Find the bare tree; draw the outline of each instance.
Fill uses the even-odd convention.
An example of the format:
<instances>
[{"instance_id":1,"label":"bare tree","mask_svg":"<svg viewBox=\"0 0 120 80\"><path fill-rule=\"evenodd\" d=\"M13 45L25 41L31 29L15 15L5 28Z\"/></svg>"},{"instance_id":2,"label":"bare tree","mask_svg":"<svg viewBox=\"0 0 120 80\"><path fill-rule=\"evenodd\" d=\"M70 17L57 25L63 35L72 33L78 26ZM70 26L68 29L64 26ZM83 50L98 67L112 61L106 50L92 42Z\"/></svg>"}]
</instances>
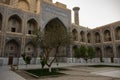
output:
<instances>
[{"instance_id":1,"label":"bare tree","mask_svg":"<svg viewBox=\"0 0 120 80\"><path fill-rule=\"evenodd\" d=\"M43 40L45 44L47 47L46 46L45 50L46 62L47 60L46 64L49 68L50 73L51 71L51 67L52 63L53 63L58 55L61 55L59 53L59 49L61 46L65 47L70 43L70 39L66 29L64 26L54 26L50 27L47 27L45 30L44 40ZM52 53L53 58L51 60L49 59L50 57L50 51L52 50L55 49L55 51L56 52Z\"/></svg>"}]
</instances>

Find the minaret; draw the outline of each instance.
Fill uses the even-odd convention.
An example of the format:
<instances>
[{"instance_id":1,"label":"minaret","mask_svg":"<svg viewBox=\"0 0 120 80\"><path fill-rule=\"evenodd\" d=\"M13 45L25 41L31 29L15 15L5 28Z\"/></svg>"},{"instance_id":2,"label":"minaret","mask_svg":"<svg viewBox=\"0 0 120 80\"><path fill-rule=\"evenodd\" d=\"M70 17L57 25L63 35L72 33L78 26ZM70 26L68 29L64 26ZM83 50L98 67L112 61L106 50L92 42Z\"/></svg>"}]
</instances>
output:
<instances>
[{"instance_id":1,"label":"minaret","mask_svg":"<svg viewBox=\"0 0 120 80\"><path fill-rule=\"evenodd\" d=\"M79 25L79 12L80 8L79 7L75 7L73 8L74 14L74 23L77 25Z\"/></svg>"}]
</instances>

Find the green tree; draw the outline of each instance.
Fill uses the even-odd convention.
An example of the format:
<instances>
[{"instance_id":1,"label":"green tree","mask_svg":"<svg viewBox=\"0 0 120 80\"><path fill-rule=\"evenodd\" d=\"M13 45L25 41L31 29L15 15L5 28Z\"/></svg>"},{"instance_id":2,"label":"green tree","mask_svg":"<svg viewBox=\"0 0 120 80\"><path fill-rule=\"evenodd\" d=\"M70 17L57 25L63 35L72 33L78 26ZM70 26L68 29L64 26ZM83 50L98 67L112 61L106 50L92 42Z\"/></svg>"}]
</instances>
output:
<instances>
[{"instance_id":1,"label":"green tree","mask_svg":"<svg viewBox=\"0 0 120 80\"><path fill-rule=\"evenodd\" d=\"M80 51L79 49L81 48L75 48L74 51L74 57L77 58L81 58Z\"/></svg>"},{"instance_id":2,"label":"green tree","mask_svg":"<svg viewBox=\"0 0 120 80\"><path fill-rule=\"evenodd\" d=\"M82 45L81 47L80 45L80 50L79 48L80 51L80 55L82 59L83 57L84 61L85 59L87 63L88 58L87 49L87 47Z\"/></svg>"},{"instance_id":3,"label":"green tree","mask_svg":"<svg viewBox=\"0 0 120 80\"><path fill-rule=\"evenodd\" d=\"M86 46L81 45L80 47L75 49L74 57L75 56L77 58L84 58L82 59L87 60L88 55L87 54L87 50ZM87 61L86 60L86 62L87 62Z\"/></svg>"},{"instance_id":4,"label":"green tree","mask_svg":"<svg viewBox=\"0 0 120 80\"><path fill-rule=\"evenodd\" d=\"M81 47L75 49L75 54L73 55L77 58L83 58L87 63L88 59L91 59L95 57L95 51L92 46L91 48L90 46L88 47L81 45L83 46L79 46Z\"/></svg>"},{"instance_id":5,"label":"green tree","mask_svg":"<svg viewBox=\"0 0 120 80\"><path fill-rule=\"evenodd\" d=\"M46 61L45 57L41 55L40 57L40 61L42 68L43 69L46 63Z\"/></svg>"},{"instance_id":6,"label":"green tree","mask_svg":"<svg viewBox=\"0 0 120 80\"><path fill-rule=\"evenodd\" d=\"M30 65L31 57L26 55L27 54L23 54L21 55L25 63L26 63L26 68L29 63Z\"/></svg>"},{"instance_id":7,"label":"green tree","mask_svg":"<svg viewBox=\"0 0 120 80\"><path fill-rule=\"evenodd\" d=\"M95 51L93 47L89 46L88 45L87 52L89 56L88 58L91 59L95 57Z\"/></svg>"},{"instance_id":8,"label":"green tree","mask_svg":"<svg viewBox=\"0 0 120 80\"><path fill-rule=\"evenodd\" d=\"M85 46L81 45L80 47L75 49L75 54L73 55L77 58L84 58L86 53L86 49L87 50Z\"/></svg>"}]
</instances>

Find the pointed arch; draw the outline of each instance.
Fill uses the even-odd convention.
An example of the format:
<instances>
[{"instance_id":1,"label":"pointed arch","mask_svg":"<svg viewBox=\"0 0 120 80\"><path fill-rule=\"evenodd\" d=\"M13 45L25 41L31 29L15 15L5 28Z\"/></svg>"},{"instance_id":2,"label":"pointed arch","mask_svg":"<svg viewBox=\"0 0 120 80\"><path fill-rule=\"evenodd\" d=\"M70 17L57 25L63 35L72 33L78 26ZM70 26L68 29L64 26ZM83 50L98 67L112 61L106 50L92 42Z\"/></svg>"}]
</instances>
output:
<instances>
[{"instance_id":1,"label":"pointed arch","mask_svg":"<svg viewBox=\"0 0 120 80\"><path fill-rule=\"evenodd\" d=\"M85 42L85 33L86 32L82 31L80 33L81 38L81 42Z\"/></svg>"},{"instance_id":2,"label":"pointed arch","mask_svg":"<svg viewBox=\"0 0 120 80\"><path fill-rule=\"evenodd\" d=\"M113 50L114 49L110 46L106 46L104 49L105 53L105 57L109 58L114 57Z\"/></svg>"},{"instance_id":3,"label":"pointed arch","mask_svg":"<svg viewBox=\"0 0 120 80\"><path fill-rule=\"evenodd\" d=\"M101 33L97 32L95 34L95 43L100 43L101 39L100 41L100 34Z\"/></svg>"},{"instance_id":4,"label":"pointed arch","mask_svg":"<svg viewBox=\"0 0 120 80\"><path fill-rule=\"evenodd\" d=\"M105 30L104 33L104 40L105 42L110 41L111 41L111 34L109 30Z\"/></svg>"},{"instance_id":5,"label":"pointed arch","mask_svg":"<svg viewBox=\"0 0 120 80\"><path fill-rule=\"evenodd\" d=\"M11 16L10 16L8 20L8 31L12 32L16 32L21 33L22 31L22 22L21 18L17 15L16 14Z\"/></svg>"},{"instance_id":6,"label":"pointed arch","mask_svg":"<svg viewBox=\"0 0 120 80\"><path fill-rule=\"evenodd\" d=\"M116 40L120 40L120 26L119 26L115 28L115 38Z\"/></svg>"},{"instance_id":7,"label":"pointed arch","mask_svg":"<svg viewBox=\"0 0 120 80\"><path fill-rule=\"evenodd\" d=\"M106 58L110 58L112 64L114 62L114 58L113 47L109 46L106 46L104 49L105 53L104 54Z\"/></svg>"},{"instance_id":8,"label":"pointed arch","mask_svg":"<svg viewBox=\"0 0 120 80\"><path fill-rule=\"evenodd\" d=\"M20 46L18 42L14 39L12 39L8 41L5 45L5 57L11 56L15 57L19 57L20 55Z\"/></svg>"},{"instance_id":9,"label":"pointed arch","mask_svg":"<svg viewBox=\"0 0 120 80\"><path fill-rule=\"evenodd\" d=\"M38 24L36 20L35 19L31 19L27 21L27 27L28 31L27 29L27 34L31 34L34 30L38 28Z\"/></svg>"},{"instance_id":10,"label":"pointed arch","mask_svg":"<svg viewBox=\"0 0 120 80\"><path fill-rule=\"evenodd\" d=\"M91 34L89 33L87 33L87 42L90 43L91 43Z\"/></svg>"},{"instance_id":11,"label":"pointed arch","mask_svg":"<svg viewBox=\"0 0 120 80\"><path fill-rule=\"evenodd\" d=\"M59 26L60 28L60 26L65 28L65 30L67 30L65 25L63 23L59 18L56 17L52 19L48 21L48 22L45 26L44 30L45 30L49 27L51 26L51 27L55 26Z\"/></svg>"},{"instance_id":12,"label":"pointed arch","mask_svg":"<svg viewBox=\"0 0 120 80\"><path fill-rule=\"evenodd\" d=\"M43 36L45 36L44 40L47 45L48 46L53 47L51 53L50 51L50 56L54 56L55 54L55 48L57 44L59 47L62 46L66 48L66 46L64 46L64 43L62 43L66 41L61 42L63 41L61 40L65 40L67 37L67 29L60 19L58 18L54 18L50 20L46 25L44 29L45 35ZM60 55L66 55L66 51L65 53L61 53ZM55 46L54 44L55 42Z\"/></svg>"},{"instance_id":13,"label":"pointed arch","mask_svg":"<svg viewBox=\"0 0 120 80\"><path fill-rule=\"evenodd\" d=\"M73 29L72 31L73 39L74 41L78 41L78 33L76 29Z\"/></svg>"},{"instance_id":14,"label":"pointed arch","mask_svg":"<svg viewBox=\"0 0 120 80\"><path fill-rule=\"evenodd\" d=\"M56 17L56 18L51 19L46 25L44 29L45 33L47 30L53 30L51 29L59 28L61 30L65 31L65 33L67 33L67 29L63 23L60 19ZM62 33L61 32L61 34L62 34Z\"/></svg>"}]
</instances>

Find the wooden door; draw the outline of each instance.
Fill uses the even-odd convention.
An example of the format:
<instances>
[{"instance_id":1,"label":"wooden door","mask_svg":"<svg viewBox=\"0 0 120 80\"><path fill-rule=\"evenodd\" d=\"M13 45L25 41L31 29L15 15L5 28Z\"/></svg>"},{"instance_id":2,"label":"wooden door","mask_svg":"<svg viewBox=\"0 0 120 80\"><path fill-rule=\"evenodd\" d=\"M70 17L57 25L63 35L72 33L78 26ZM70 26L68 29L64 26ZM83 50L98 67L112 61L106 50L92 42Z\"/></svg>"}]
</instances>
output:
<instances>
[{"instance_id":1,"label":"wooden door","mask_svg":"<svg viewBox=\"0 0 120 80\"><path fill-rule=\"evenodd\" d=\"M9 56L8 65L12 65L13 63L13 56Z\"/></svg>"}]
</instances>

